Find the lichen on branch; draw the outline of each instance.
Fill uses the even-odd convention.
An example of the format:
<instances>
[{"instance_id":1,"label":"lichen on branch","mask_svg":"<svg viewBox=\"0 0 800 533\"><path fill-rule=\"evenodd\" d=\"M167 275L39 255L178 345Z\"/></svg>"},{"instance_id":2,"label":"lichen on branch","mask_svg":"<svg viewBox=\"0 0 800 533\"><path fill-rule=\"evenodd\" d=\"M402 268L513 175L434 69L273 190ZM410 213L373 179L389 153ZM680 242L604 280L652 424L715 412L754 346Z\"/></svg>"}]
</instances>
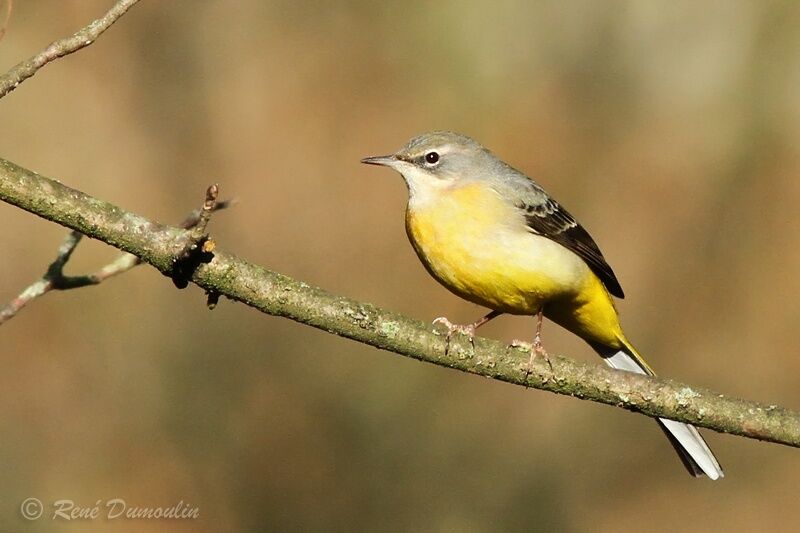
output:
<instances>
[{"instance_id":1,"label":"lichen on branch","mask_svg":"<svg viewBox=\"0 0 800 533\"><path fill-rule=\"evenodd\" d=\"M800 447L800 413L786 409L728 397L711 391L666 379L635 374L555 356L551 357L553 370L542 360L537 360L530 376L526 372L528 352L509 348L496 341L476 337L474 350L468 339L455 337L449 353L445 354L445 338L423 322L311 286L215 249L210 262L198 264L189 274L191 281L211 294L222 295L271 315L285 317L331 333L426 362L507 382L611 405L652 416L668 418L727 433ZM160 224L0 159L0 199L30 212L128 252L171 277L176 260L192 241L192 231Z\"/></svg>"}]
</instances>

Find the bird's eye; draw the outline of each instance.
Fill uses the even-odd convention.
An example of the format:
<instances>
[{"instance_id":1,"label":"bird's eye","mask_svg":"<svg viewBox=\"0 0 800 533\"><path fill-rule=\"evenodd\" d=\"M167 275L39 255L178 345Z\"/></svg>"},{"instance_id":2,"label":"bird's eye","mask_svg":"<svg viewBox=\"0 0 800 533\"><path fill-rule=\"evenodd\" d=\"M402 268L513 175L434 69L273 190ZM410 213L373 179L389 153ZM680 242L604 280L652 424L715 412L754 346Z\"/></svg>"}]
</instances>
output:
<instances>
[{"instance_id":1,"label":"bird's eye","mask_svg":"<svg viewBox=\"0 0 800 533\"><path fill-rule=\"evenodd\" d=\"M439 154L434 151L432 151L425 154L425 159L426 163L430 165L434 165L439 162L440 158Z\"/></svg>"}]
</instances>

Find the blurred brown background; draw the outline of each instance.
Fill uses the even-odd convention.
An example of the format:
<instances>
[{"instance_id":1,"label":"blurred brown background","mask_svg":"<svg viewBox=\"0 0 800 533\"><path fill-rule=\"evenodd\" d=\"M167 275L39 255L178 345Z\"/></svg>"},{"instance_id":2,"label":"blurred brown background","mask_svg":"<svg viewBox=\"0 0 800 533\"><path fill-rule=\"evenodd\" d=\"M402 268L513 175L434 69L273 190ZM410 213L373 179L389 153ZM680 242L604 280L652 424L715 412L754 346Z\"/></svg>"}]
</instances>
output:
<instances>
[{"instance_id":1,"label":"blurred brown background","mask_svg":"<svg viewBox=\"0 0 800 533\"><path fill-rule=\"evenodd\" d=\"M436 128L468 133L538 180L588 227L616 271L629 297L619 304L628 334L661 374L729 394L799 408L800 239L800 8L795 2L365 2L141 2L91 47L48 66L0 102L0 156L138 213L174 223L200 203L205 186L214 181L242 203L212 220L211 232L222 249L337 293L428 320L442 314L464 323L484 311L453 296L427 276L406 241L402 222L406 191L398 174L358 164L360 157L394 151L413 135ZM620 410L515 387L411 361L224 301L210 313L198 288L179 291L151 268L142 267L96 288L52 294L30 306L0 330L4 367L0 380L0 526L3 530L214 531L277 530L550 531L790 531L799 521L800 450L705 432L728 474L720 483L689 479L653 422ZM17 1L0 50L2 72L104 12L110 1ZM66 230L3 203L1 210L0 300L7 301L44 271ZM200 521L25 522L18 506L29 495L49 502L64 498L86 506L118 496L132 505L172 505L182 500L200 508ZM86 272L114 257L116 251L97 242L82 243L67 272ZM550 324L545 329L548 350L594 361L589 348ZM533 319L503 318L483 331L503 340L533 335Z\"/></svg>"}]
</instances>

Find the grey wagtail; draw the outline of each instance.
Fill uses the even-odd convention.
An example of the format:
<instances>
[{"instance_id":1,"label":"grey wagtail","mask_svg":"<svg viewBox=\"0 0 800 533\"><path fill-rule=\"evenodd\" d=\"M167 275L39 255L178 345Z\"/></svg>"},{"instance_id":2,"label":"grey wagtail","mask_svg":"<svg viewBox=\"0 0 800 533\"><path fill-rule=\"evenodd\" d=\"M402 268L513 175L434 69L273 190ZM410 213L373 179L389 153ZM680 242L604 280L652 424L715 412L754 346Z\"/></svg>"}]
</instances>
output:
<instances>
[{"instance_id":1,"label":"grey wagtail","mask_svg":"<svg viewBox=\"0 0 800 533\"><path fill-rule=\"evenodd\" d=\"M473 139L453 132L437 131L415 137L393 155L363 158L362 163L391 167L403 176L410 193L406 213L406 231L415 251L429 273L457 296L493 310L484 317L468 326L457 326L442 318L435 320L446 325L450 335L457 331L473 336L477 328L501 314L538 315L537 334L530 354L547 354L541 346L540 333L542 314L584 340L613 368L648 375L655 374L623 334L612 297L625 297L614 273L589 233L537 183L501 160ZM714 480L724 477L717 460L695 427L666 419L656 419L688 470L694 476L705 475Z\"/></svg>"}]
</instances>

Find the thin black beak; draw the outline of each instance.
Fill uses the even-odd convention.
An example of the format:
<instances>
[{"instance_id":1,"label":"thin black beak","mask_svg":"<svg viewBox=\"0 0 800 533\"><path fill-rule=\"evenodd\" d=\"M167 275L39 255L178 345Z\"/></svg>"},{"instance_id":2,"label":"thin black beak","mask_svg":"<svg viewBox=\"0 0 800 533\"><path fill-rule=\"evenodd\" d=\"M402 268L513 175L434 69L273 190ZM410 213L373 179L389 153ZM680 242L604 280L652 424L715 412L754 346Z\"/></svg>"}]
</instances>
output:
<instances>
[{"instance_id":1,"label":"thin black beak","mask_svg":"<svg viewBox=\"0 0 800 533\"><path fill-rule=\"evenodd\" d=\"M378 156L368 157L361 160L361 163L373 165L386 166L391 166L398 161L397 157L394 155L386 155L384 156Z\"/></svg>"}]
</instances>

